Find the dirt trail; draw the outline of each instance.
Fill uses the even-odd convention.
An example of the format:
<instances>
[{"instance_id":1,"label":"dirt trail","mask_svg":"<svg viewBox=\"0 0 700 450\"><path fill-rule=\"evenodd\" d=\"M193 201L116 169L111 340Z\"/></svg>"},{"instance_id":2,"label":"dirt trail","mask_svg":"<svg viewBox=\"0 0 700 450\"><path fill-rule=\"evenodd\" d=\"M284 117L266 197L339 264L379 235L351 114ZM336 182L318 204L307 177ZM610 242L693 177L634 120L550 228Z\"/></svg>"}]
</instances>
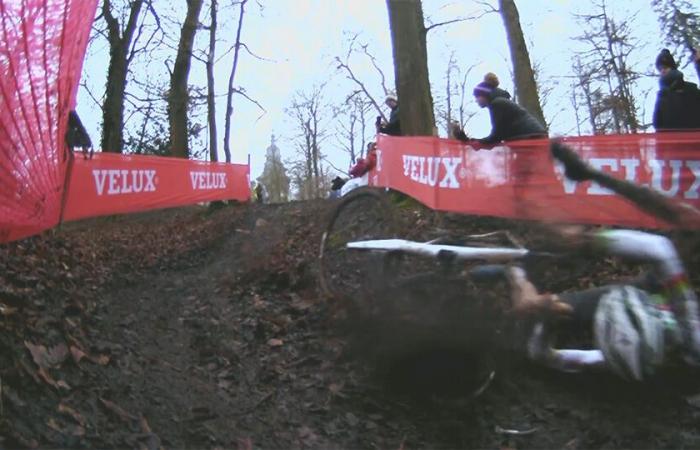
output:
<instances>
[{"instance_id":1,"label":"dirt trail","mask_svg":"<svg viewBox=\"0 0 700 450\"><path fill-rule=\"evenodd\" d=\"M273 206L241 206L212 213L162 213L68 227L19 250L16 245L0 249L5 262L35 258L35 274L60 272L54 296L25 281L30 291L18 291L20 271L3 281L0 303L7 303L11 291L17 304L24 298L47 299L37 313L27 305L13 316L4 317L0 332L5 355L0 378L4 384L0 447L49 446L74 447L209 448L555 448L621 447L625 448L700 447L699 410L664 389L629 386L605 376L561 376L527 366L520 360L507 361L493 385L477 403L460 398L418 398L391 393L363 362L347 356L345 339L330 320L326 305L317 298L315 258L321 231L330 203L321 201ZM96 364L67 356L46 371L55 379L65 380L70 388L50 387L41 378L32 380L36 362L22 345L24 340L51 345L80 343L85 353L106 357ZM120 259L119 265L79 270L78 266L100 251L103 258ZM79 256L43 263L47 250L59 246ZM80 242L94 236L97 229L108 236L84 250ZM524 437L504 434L496 428L535 430ZM72 301L81 302L80 313L72 313L65 307ZM51 314L56 324L34 320ZM474 230L494 224L473 222ZM175 239L178 231L190 237ZM440 370L433 364L425 372ZM564 284L559 278L550 285Z\"/></svg>"}]
</instances>

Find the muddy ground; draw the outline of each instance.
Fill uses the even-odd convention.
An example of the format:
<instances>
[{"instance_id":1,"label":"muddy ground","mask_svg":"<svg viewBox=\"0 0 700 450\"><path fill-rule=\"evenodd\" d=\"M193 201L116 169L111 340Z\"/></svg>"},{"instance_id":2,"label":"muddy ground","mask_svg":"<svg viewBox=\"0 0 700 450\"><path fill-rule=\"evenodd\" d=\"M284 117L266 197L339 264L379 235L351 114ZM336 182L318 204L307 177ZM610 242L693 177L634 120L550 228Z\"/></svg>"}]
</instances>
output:
<instances>
[{"instance_id":1,"label":"muddy ground","mask_svg":"<svg viewBox=\"0 0 700 450\"><path fill-rule=\"evenodd\" d=\"M332 203L322 201L279 205L230 206L215 211L197 207L81 222L0 248L0 448L370 448L393 449L432 448L697 448L700 444L700 410L669 385L632 386L603 375L560 375L530 366L511 351L498 354L499 369L492 385L477 401L449 390L435 396L430 390L467 373L470 367L446 357L427 358L423 366L401 366L381 375L351 344L346 324L339 325L318 293L316 256L322 228ZM539 267L538 283L547 290L589 286L598 281L601 272L613 279L637 270L608 261L594 262L583 259ZM521 232L525 226L511 222L437 215L413 205L401 205L412 218L405 234L425 238L438 226L473 232L505 227ZM691 271L698 273L698 239L693 235L679 235ZM505 434L502 429L526 431L525 435Z\"/></svg>"}]
</instances>

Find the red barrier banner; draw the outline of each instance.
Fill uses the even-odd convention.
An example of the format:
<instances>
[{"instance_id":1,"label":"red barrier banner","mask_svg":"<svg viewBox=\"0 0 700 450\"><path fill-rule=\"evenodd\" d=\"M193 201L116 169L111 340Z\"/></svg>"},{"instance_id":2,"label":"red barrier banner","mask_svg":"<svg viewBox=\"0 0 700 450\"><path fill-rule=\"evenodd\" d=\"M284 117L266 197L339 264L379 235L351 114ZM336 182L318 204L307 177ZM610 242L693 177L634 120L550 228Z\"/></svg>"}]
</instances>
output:
<instances>
[{"instance_id":1,"label":"red barrier banner","mask_svg":"<svg viewBox=\"0 0 700 450\"><path fill-rule=\"evenodd\" d=\"M644 213L624 199L592 182L577 183L564 178L562 166L552 160L549 151L549 141L545 139L509 142L491 149L478 150L458 141L429 137L395 137L380 135L378 139L378 159L376 168L371 172L370 185L389 187L407 194L433 209L471 214L548 221L658 228L665 227L665 223ZM669 133L565 138L565 142L593 166L621 178L654 188L671 198L683 201L700 208L700 132Z\"/></svg>"},{"instance_id":2,"label":"red barrier banner","mask_svg":"<svg viewBox=\"0 0 700 450\"><path fill-rule=\"evenodd\" d=\"M93 159L84 159L80 154L76 154L71 173L63 216L63 220L73 220L96 216L135 212L220 200L233 200L246 201L250 198L249 165L212 163L172 158L149 156L134 156L106 153L95 153Z\"/></svg>"},{"instance_id":3,"label":"red barrier banner","mask_svg":"<svg viewBox=\"0 0 700 450\"><path fill-rule=\"evenodd\" d=\"M0 0L0 243L30 235L58 224L68 158L64 139L69 111L75 107L75 98L87 43L98 0Z\"/></svg>"}]
</instances>

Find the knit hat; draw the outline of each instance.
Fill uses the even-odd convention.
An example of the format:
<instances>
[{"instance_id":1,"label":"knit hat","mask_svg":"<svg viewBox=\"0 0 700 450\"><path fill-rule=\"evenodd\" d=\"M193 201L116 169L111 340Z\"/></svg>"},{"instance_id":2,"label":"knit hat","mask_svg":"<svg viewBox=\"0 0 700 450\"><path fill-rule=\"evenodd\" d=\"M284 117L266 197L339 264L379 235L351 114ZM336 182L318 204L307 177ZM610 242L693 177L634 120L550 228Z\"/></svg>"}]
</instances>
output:
<instances>
[{"instance_id":1,"label":"knit hat","mask_svg":"<svg viewBox=\"0 0 700 450\"><path fill-rule=\"evenodd\" d=\"M398 102L398 99L396 95L392 93L390 93L386 95L385 102L391 101Z\"/></svg>"},{"instance_id":2,"label":"knit hat","mask_svg":"<svg viewBox=\"0 0 700 450\"><path fill-rule=\"evenodd\" d=\"M672 55L668 49L663 49L657 57L656 60L656 68L659 69L662 67L667 67L675 70L678 67Z\"/></svg>"},{"instance_id":3,"label":"knit hat","mask_svg":"<svg viewBox=\"0 0 700 450\"><path fill-rule=\"evenodd\" d=\"M478 84L477 85L473 91L473 95L476 97L480 96L489 97L493 91L493 86L486 82L482 82Z\"/></svg>"}]
</instances>

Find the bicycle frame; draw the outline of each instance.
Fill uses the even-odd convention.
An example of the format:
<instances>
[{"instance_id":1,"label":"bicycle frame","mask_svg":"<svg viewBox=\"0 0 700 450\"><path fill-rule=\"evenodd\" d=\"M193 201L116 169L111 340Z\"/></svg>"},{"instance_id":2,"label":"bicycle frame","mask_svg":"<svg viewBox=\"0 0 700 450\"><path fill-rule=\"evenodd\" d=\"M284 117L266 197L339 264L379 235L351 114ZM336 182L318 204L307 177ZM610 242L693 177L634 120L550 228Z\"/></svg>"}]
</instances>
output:
<instances>
[{"instance_id":1,"label":"bicycle frame","mask_svg":"<svg viewBox=\"0 0 700 450\"><path fill-rule=\"evenodd\" d=\"M494 262L506 262L521 259L531 254L530 250L523 248L493 247L474 247L466 246L444 245L427 242L423 243L419 242L400 239L386 239L384 240L373 240L349 242L346 247L349 249L373 251L394 252L403 252L436 258L445 257L453 257L459 260L484 260Z\"/></svg>"}]
</instances>

